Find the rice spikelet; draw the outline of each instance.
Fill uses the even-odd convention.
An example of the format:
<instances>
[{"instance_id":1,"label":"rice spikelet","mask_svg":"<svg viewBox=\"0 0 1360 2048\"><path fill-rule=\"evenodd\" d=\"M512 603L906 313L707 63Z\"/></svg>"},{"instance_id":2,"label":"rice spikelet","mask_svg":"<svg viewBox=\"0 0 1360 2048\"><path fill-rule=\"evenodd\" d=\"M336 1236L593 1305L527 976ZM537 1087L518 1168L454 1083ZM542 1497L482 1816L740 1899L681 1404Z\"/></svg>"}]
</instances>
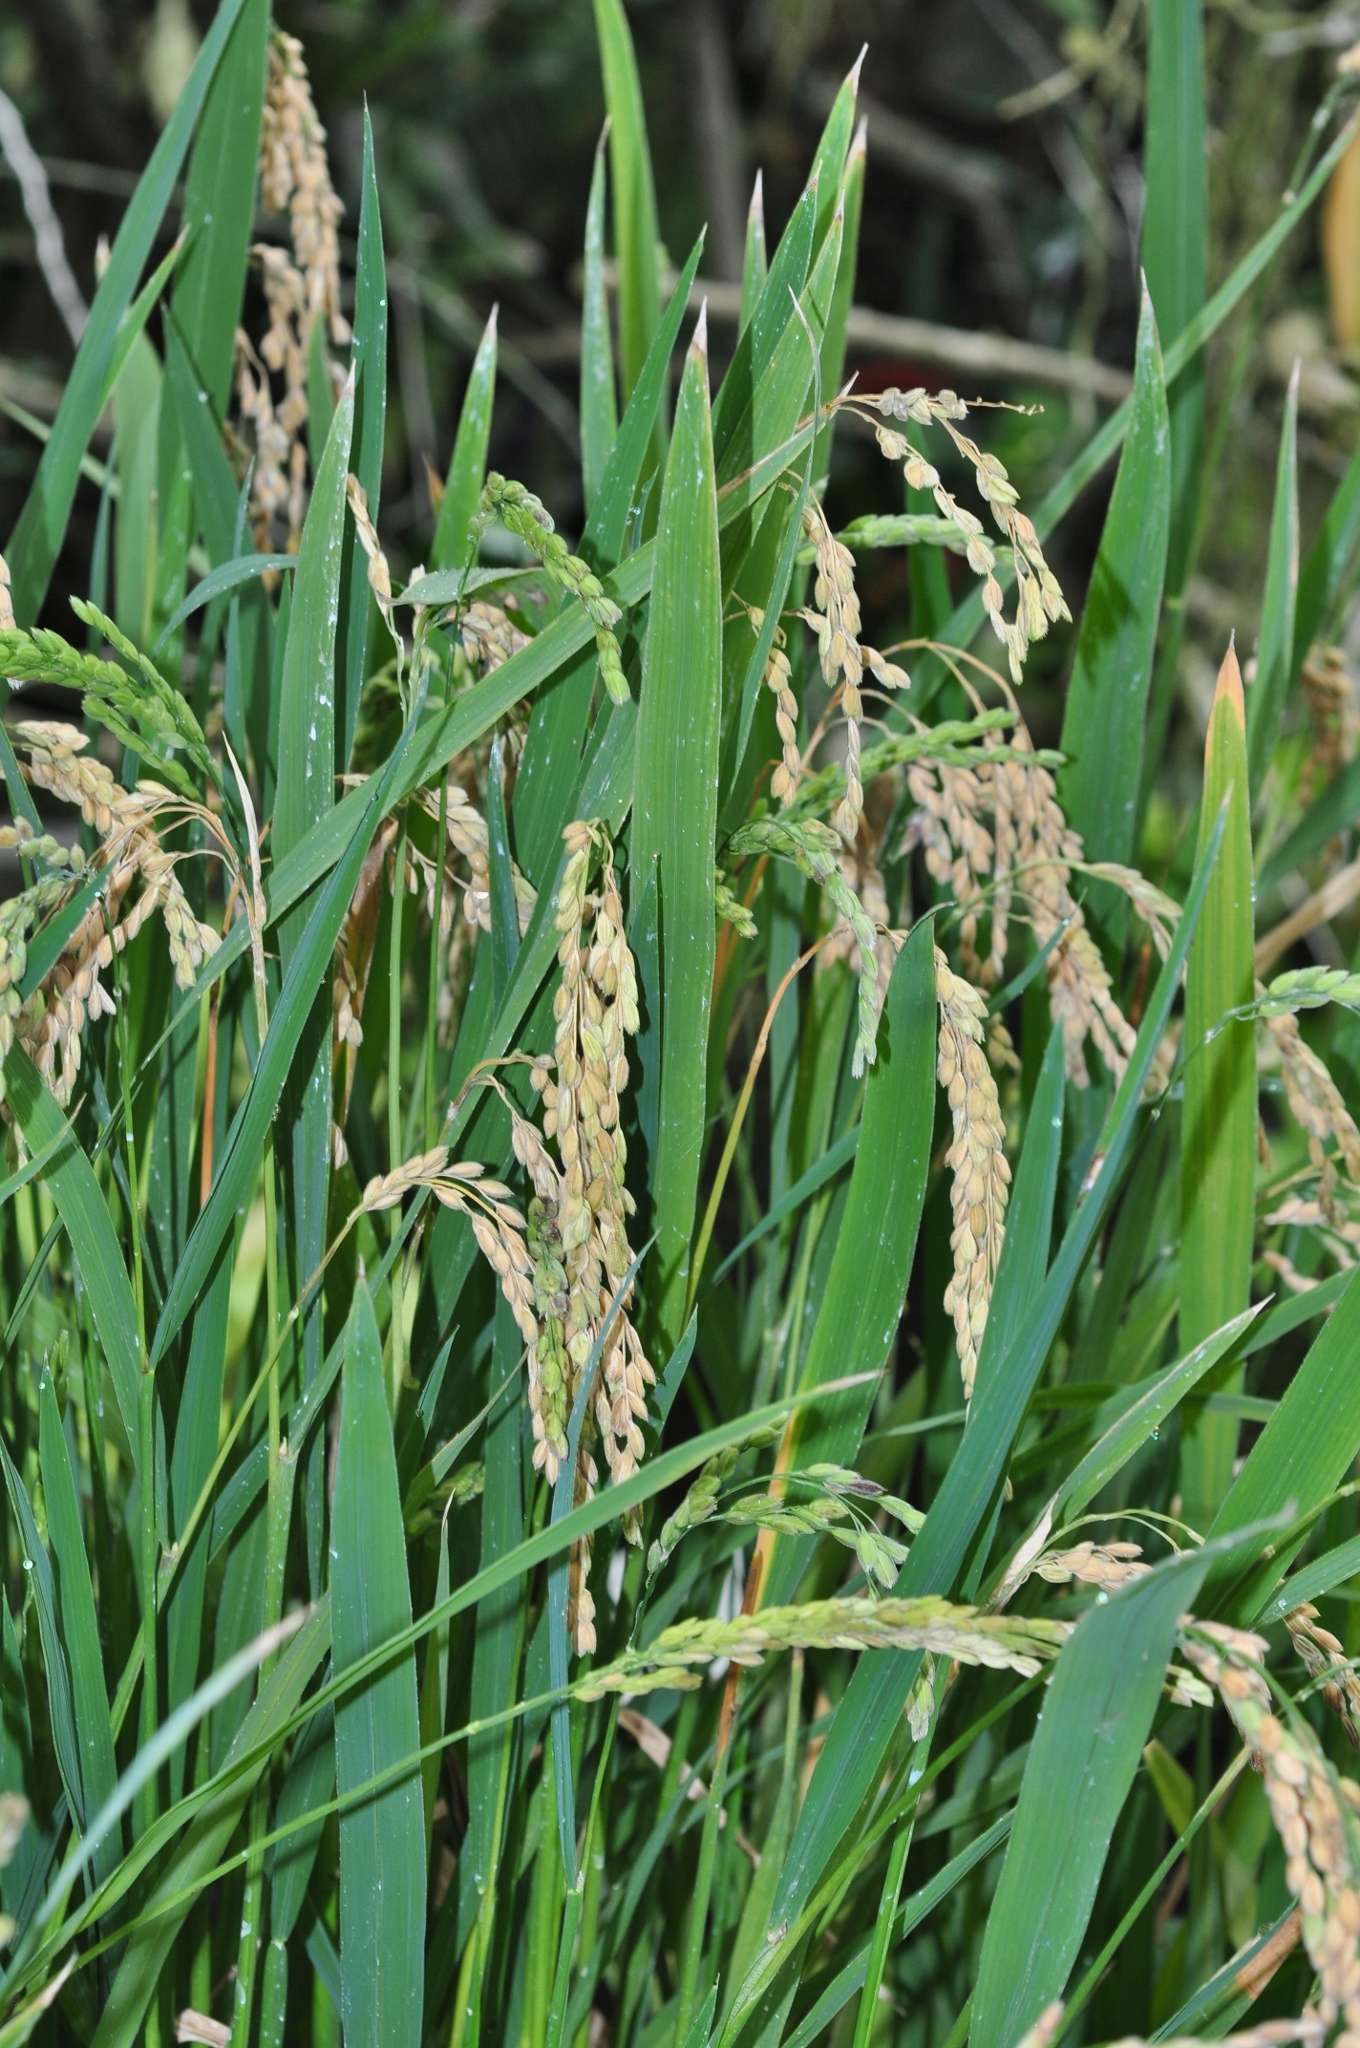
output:
<instances>
[{"instance_id":1,"label":"rice spikelet","mask_svg":"<svg viewBox=\"0 0 1360 2048\"><path fill-rule=\"evenodd\" d=\"M1286 1855L1286 1883L1302 1909L1302 1938L1321 1985L1316 2015L1327 2030L1344 2017L1337 2048L1360 2048L1360 1835L1352 1806L1360 1790L1335 1777L1307 1723L1299 1716L1286 1723L1275 1714L1262 1670L1267 1645L1260 1636L1214 1624L1195 1622L1183 1638L1187 1656L1219 1694L1262 1771L1272 1815Z\"/></svg>"},{"instance_id":2,"label":"rice spikelet","mask_svg":"<svg viewBox=\"0 0 1360 2048\"><path fill-rule=\"evenodd\" d=\"M598 823L577 820L563 832L568 854L556 902L561 980L554 999L555 1037L552 1059L536 1062L530 1080L544 1101L544 1136L557 1145L556 1165L531 1125L518 1118L514 1125L515 1151L534 1183L528 1223L540 1333L529 1358L529 1399L535 1443L534 1462L553 1482L568 1451L567 1426L582 1372L603 1329L599 1375L578 1451L572 1498L590 1498L598 1477L591 1446L598 1439L615 1484L634 1473L646 1448L640 1426L647 1414L646 1390L656 1379L629 1314L631 1284L611 1310L633 1259L626 1228L635 1207L624 1183L626 1148L619 1122L619 1099L629 1077L625 1040L639 1028L636 983L608 837ZM574 1547L568 1621L579 1656L594 1649L593 1604L588 1588L589 1544ZM641 1541L635 1514L624 1518L629 1541Z\"/></svg>"},{"instance_id":3,"label":"rice spikelet","mask_svg":"<svg viewBox=\"0 0 1360 2048\"><path fill-rule=\"evenodd\" d=\"M236 337L236 389L241 415L253 427L256 465L251 486L251 519L258 547L267 549L281 524L287 552L297 551L306 504L307 448L304 430L308 416L307 369L312 330L318 319L324 321L330 342L339 348L350 340L350 330L340 310L338 225L344 209L332 187L326 155L326 136L315 109L300 41L275 27L270 36L266 90L261 129L260 184L262 209L271 214L288 213L292 256L274 244L257 244L252 252L259 263L269 322L258 352L242 330ZM282 379L282 396L276 400L272 378Z\"/></svg>"},{"instance_id":4,"label":"rice spikelet","mask_svg":"<svg viewBox=\"0 0 1360 2048\"><path fill-rule=\"evenodd\" d=\"M936 995L940 1016L937 1076L948 1097L954 1138L944 1160L951 1172L953 1275L945 1292L944 1305L954 1322L966 1404L971 1401L980 1349L1005 1234L1004 1220L1011 1174L1004 1153L1005 1134L996 1086L983 1049L985 1005L979 992L949 968L943 952L934 949Z\"/></svg>"}]
</instances>

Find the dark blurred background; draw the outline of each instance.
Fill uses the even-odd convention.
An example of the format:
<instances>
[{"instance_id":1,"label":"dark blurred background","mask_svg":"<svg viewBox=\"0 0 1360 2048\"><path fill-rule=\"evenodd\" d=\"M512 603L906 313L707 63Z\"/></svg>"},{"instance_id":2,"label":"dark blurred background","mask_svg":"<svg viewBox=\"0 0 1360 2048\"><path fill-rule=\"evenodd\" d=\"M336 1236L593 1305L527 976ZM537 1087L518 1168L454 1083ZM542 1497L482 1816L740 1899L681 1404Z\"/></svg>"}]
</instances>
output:
<instances>
[{"instance_id":1,"label":"dark blurred background","mask_svg":"<svg viewBox=\"0 0 1360 2048\"><path fill-rule=\"evenodd\" d=\"M633 0L628 9L641 67L665 245L677 262L707 221L704 276L736 279L752 178L762 171L771 246L801 185L831 93L866 43L861 105L868 117L868 165L857 305L1061 351L1040 379L1000 366L983 379L875 337L851 349L864 386L922 381L1043 405L1037 415L989 414L985 431L1032 503L1119 392L1119 376L1091 379L1090 360L1128 374L1137 315L1146 16L1132 0L874 0ZM428 462L443 473L472 349L494 302L504 340L491 460L538 489L570 532L581 516L574 424L581 233L603 105L590 0L281 0L278 20L303 41L350 231L356 217L363 95L373 113L392 295L391 384L383 533L399 568L420 560L429 535ZM1210 411L1230 403L1221 476L1190 601L1180 723L1191 737L1228 626L1252 644L1285 376L1295 353L1304 354L1304 524L1356 441L1356 390L1331 332L1316 223L1306 223L1269 274L1244 353L1240 319L1221 332L1210 357ZM89 298L99 236L112 233L212 11L206 0L8 0L0 24L0 79L44 161L76 283ZM1311 114L1360 22L1345 8L1281 10L1230 0L1209 7L1205 30L1210 119L1211 287L1273 217ZM0 179L0 489L0 534L10 528L35 460L36 442L12 408L50 419L73 346L39 268L15 180ZM841 435L832 486L833 515L896 509L897 477L866 443ZM1078 596L1097 541L1108 475L1067 519L1052 554L1061 579ZM1049 728L1071 643L1057 633L1037 652L1030 722ZM98 494L86 486L49 607L83 582ZM866 598L891 623L904 572L899 556L865 563Z\"/></svg>"}]
</instances>

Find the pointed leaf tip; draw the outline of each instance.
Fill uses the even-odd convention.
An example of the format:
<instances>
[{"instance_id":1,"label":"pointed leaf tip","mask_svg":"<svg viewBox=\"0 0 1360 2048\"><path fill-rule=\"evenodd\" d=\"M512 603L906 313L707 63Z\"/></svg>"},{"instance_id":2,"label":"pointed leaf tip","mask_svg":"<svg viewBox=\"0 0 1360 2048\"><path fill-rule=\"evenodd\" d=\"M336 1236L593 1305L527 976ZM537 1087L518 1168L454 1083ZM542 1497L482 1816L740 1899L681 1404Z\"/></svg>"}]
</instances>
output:
<instances>
[{"instance_id":1,"label":"pointed leaf tip","mask_svg":"<svg viewBox=\"0 0 1360 2048\"><path fill-rule=\"evenodd\" d=\"M499 302L494 302L489 314L484 332L484 339L496 339L498 335L498 324Z\"/></svg>"},{"instance_id":2,"label":"pointed leaf tip","mask_svg":"<svg viewBox=\"0 0 1360 2048\"><path fill-rule=\"evenodd\" d=\"M1224 698L1232 704L1239 724L1245 727L1245 710L1242 677L1235 649L1235 632L1230 638L1229 644L1218 673L1213 703L1214 709Z\"/></svg>"},{"instance_id":3,"label":"pointed leaf tip","mask_svg":"<svg viewBox=\"0 0 1360 2048\"><path fill-rule=\"evenodd\" d=\"M691 349L697 353L706 365L707 359L707 300L705 296L701 304L691 342Z\"/></svg>"},{"instance_id":4,"label":"pointed leaf tip","mask_svg":"<svg viewBox=\"0 0 1360 2048\"><path fill-rule=\"evenodd\" d=\"M868 116L864 113L859 119L847 158L847 166L857 158L867 157L867 138Z\"/></svg>"},{"instance_id":5,"label":"pointed leaf tip","mask_svg":"<svg viewBox=\"0 0 1360 2048\"><path fill-rule=\"evenodd\" d=\"M763 185L763 170L758 169L756 173L748 213L748 219L763 224L764 220Z\"/></svg>"},{"instance_id":6,"label":"pointed leaf tip","mask_svg":"<svg viewBox=\"0 0 1360 2048\"><path fill-rule=\"evenodd\" d=\"M861 71L868 49L868 45L865 41L847 77L847 81L851 86L853 92L858 93Z\"/></svg>"}]
</instances>

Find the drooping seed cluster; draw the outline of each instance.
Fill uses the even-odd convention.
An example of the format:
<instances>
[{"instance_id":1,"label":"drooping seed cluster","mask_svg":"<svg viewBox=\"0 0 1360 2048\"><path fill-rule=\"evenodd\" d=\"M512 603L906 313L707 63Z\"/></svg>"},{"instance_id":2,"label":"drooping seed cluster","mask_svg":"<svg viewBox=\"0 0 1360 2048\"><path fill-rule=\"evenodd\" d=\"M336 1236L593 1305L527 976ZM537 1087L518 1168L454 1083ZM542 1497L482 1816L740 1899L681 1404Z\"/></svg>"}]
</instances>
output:
<instances>
[{"instance_id":1,"label":"drooping seed cluster","mask_svg":"<svg viewBox=\"0 0 1360 2048\"><path fill-rule=\"evenodd\" d=\"M951 1173L953 1273L943 1303L954 1323L965 1401L971 1402L979 1353L1004 1240L1010 1171L1004 1152L1005 1133L996 1085L983 1049L985 1005L979 991L952 971L938 947L934 955L936 995L940 1018L937 1076L948 1097L954 1138L944 1160Z\"/></svg>"},{"instance_id":2,"label":"drooping seed cluster","mask_svg":"<svg viewBox=\"0 0 1360 2048\"><path fill-rule=\"evenodd\" d=\"M111 732L121 745L148 761L158 779L169 783L191 803L198 799L199 790L175 755L183 751L210 784L220 779L200 725L184 697L106 615L91 603L73 598L72 609L85 624L94 628L122 656L128 667L74 647L55 631L39 627L27 633L0 622L0 671L14 683L38 683L82 691L87 714Z\"/></svg>"},{"instance_id":3,"label":"drooping seed cluster","mask_svg":"<svg viewBox=\"0 0 1360 2048\"><path fill-rule=\"evenodd\" d=\"M453 889L461 890L465 923L489 932L492 918L488 827L482 814L463 787L451 781L448 785L446 811L447 859L446 876L449 884L442 893L441 928L447 932L450 927ZM512 862L512 873L520 935L526 930L537 899L533 886ZM423 881L427 914L433 915L434 864L417 850L408 852L408 859ZM424 788L417 792L417 799L425 813L438 823L440 804L438 788ZM459 861L467 867L466 879L456 875Z\"/></svg>"},{"instance_id":4,"label":"drooping seed cluster","mask_svg":"<svg viewBox=\"0 0 1360 2048\"><path fill-rule=\"evenodd\" d=\"M667 1519L648 1551L647 1568L649 1578L653 1578L665 1565L685 1535L713 1518L717 1512L722 1487L744 1453L766 1448L778 1439L779 1428L766 1426L715 1453L702 1467L678 1506Z\"/></svg>"},{"instance_id":5,"label":"drooping seed cluster","mask_svg":"<svg viewBox=\"0 0 1360 2048\"><path fill-rule=\"evenodd\" d=\"M1309 1158L1321 1174L1335 1167L1325 1146L1334 1141L1350 1182L1360 1184L1360 1133L1325 1063L1302 1037L1296 1016L1287 1012L1264 1018L1265 1029L1279 1058L1281 1076L1291 1113L1308 1138Z\"/></svg>"},{"instance_id":6,"label":"drooping seed cluster","mask_svg":"<svg viewBox=\"0 0 1360 2048\"><path fill-rule=\"evenodd\" d=\"M1258 1034L1258 1061L1264 1066L1266 1053L1277 1060L1290 1112L1307 1137L1310 1168L1303 1185L1289 1186L1264 1220L1268 1228L1291 1227L1316 1231L1342 1268L1353 1265L1360 1250L1360 1224L1352 1210L1360 1184L1360 1133L1324 1061L1303 1038L1295 1013L1282 1005L1291 998L1302 1006L1318 999L1320 988L1330 987L1345 1001L1352 978L1340 970L1311 969L1280 977L1267 994L1258 983L1256 1010L1263 1028ZM1289 1286L1296 1277L1286 1255L1272 1249L1263 1255ZM1261 1142L1268 1165L1270 1153L1262 1132Z\"/></svg>"},{"instance_id":7,"label":"drooping seed cluster","mask_svg":"<svg viewBox=\"0 0 1360 2048\"><path fill-rule=\"evenodd\" d=\"M1267 1645L1260 1636L1198 1621L1183 1635L1183 1649L1205 1679L1217 1689L1241 1735L1260 1762L1273 1819L1284 1849L1286 1882L1301 1906L1303 1943L1320 1981L1317 2016L1327 2030L1343 2019L1336 2048L1360 2048L1360 1836L1354 1808L1360 1800L1360 1788L1334 1775L1307 1723L1300 1717L1287 1724L1275 1714L1262 1670Z\"/></svg>"},{"instance_id":8,"label":"drooping seed cluster","mask_svg":"<svg viewBox=\"0 0 1360 2048\"><path fill-rule=\"evenodd\" d=\"M1164 962L1169 956L1182 906L1137 871L1121 863L1069 860L1069 868L1093 879L1110 883L1123 892L1137 916L1147 928L1160 960Z\"/></svg>"},{"instance_id":9,"label":"drooping seed cluster","mask_svg":"<svg viewBox=\"0 0 1360 2048\"><path fill-rule=\"evenodd\" d=\"M73 931L57 961L21 1008L13 1006L27 957L10 942L0 1035L4 1051L16 1038L29 1053L59 1103L69 1102L80 1066L82 1034L87 1023L114 1011L113 999L99 978L156 911L164 923L178 986L188 988L221 942L217 933L194 915L175 869L184 855L164 848L157 822L195 817L206 824L225 859L231 854L211 813L158 784L144 781L133 792L124 791L104 764L86 755L87 735L62 722L24 721L15 728L15 742L27 780L77 808L102 839L91 863L102 875L100 892ZM29 892L29 904L17 899L15 936L75 889L75 865L69 852L62 857L70 872ZM124 915L122 906L135 883L139 891Z\"/></svg>"},{"instance_id":10,"label":"drooping seed cluster","mask_svg":"<svg viewBox=\"0 0 1360 2048\"><path fill-rule=\"evenodd\" d=\"M1102 1544L1085 1541L1069 1549L1044 1552L1032 1567L1033 1575L1055 1584L1080 1583L1110 1592L1151 1569L1142 1559L1141 1545L1123 1540Z\"/></svg>"},{"instance_id":11,"label":"drooping seed cluster","mask_svg":"<svg viewBox=\"0 0 1360 2048\"><path fill-rule=\"evenodd\" d=\"M866 665L889 691L909 687L907 674L875 649L860 645L861 616L850 549L832 534L819 502L810 498L804 512L804 530L815 551L814 606L801 614L816 635L823 678L834 693L838 691L846 726L845 791L832 822L847 845L855 840L863 804L861 757L862 684ZM789 743L781 725L780 734L785 747L783 766L787 771ZM781 778L773 794L782 795L784 784Z\"/></svg>"},{"instance_id":12,"label":"drooping seed cluster","mask_svg":"<svg viewBox=\"0 0 1360 2048\"><path fill-rule=\"evenodd\" d=\"M541 501L522 485L493 471L488 474L473 523L473 533L479 535L494 518L539 555L549 576L568 595L579 599L594 626L600 673L608 694L618 704L629 696L619 646L613 630L623 613L605 593L600 581L583 560L570 552Z\"/></svg>"},{"instance_id":13,"label":"drooping seed cluster","mask_svg":"<svg viewBox=\"0 0 1360 2048\"><path fill-rule=\"evenodd\" d=\"M347 344L351 332L340 310L338 225L344 209L331 184L325 149L325 130L317 118L300 42L276 28L271 35L267 84L261 131L261 204L268 214L288 211L292 257L275 245L257 245L253 252L260 264L269 323L258 354L242 330L237 333L236 389L241 413L254 430L256 462L251 489L251 513L258 546L268 547L276 523L282 520L289 552L296 552L305 508L307 449L303 432L308 416L308 351L314 324L321 319L334 346ZM270 373L283 379L283 397L275 403Z\"/></svg>"},{"instance_id":14,"label":"drooping seed cluster","mask_svg":"<svg viewBox=\"0 0 1360 2048\"><path fill-rule=\"evenodd\" d=\"M531 1284L532 1264L525 1241L525 1220L504 1183L488 1176L480 1162L449 1163L448 1148L439 1146L417 1156L385 1175L375 1176L364 1188L359 1210L372 1215L397 1206L414 1189L425 1186L442 1206L467 1216L479 1249L494 1272L526 1345L532 1346L538 1335Z\"/></svg>"},{"instance_id":15,"label":"drooping seed cluster","mask_svg":"<svg viewBox=\"0 0 1360 2048\"><path fill-rule=\"evenodd\" d=\"M268 79L261 128L261 202L266 211L277 214L288 208L294 255L304 278L308 320L325 317L332 341L339 347L349 340L349 329L340 311L338 229L344 208L332 189L326 154L326 132L316 113L300 41L276 28L270 38Z\"/></svg>"},{"instance_id":16,"label":"drooping seed cluster","mask_svg":"<svg viewBox=\"0 0 1360 2048\"><path fill-rule=\"evenodd\" d=\"M1017 720L1013 743L1000 759L963 767L924 757L907 765L908 788L918 808L909 824L907 844L921 844L929 872L961 905L960 960L965 974L990 987L1003 977L1013 907L1020 902L1040 949L1052 945L1045 962L1051 1015L1062 1026L1068 1078L1079 1088L1090 1085L1083 1049L1089 1036L1113 1075L1120 1077L1137 1038L1114 999L1109 973L1071 889L1071 870L1084 866L1082 841L1062 817L1050 768L1035 753L1023 722ZM1168 903L1119 864L1102 864L1100 877L1126 890L1140 910L1167 923ZM979 917L990 901L991 943L987 958L979 962L976 947Z\"/></svg>"},{"instance_id":17,"label":"drooping seed cluster","mask_svg":"<svg viewBox=\"0 0 1360 2048\"><path fill-rule=\"evenodd\" d=\"M1354 756L1360 736L1360 706L1343 649L1316 645L1309 650L1299 678L1307 702L1312 730L1311 744L1300 774L1297 795L1299 804L1306 809L1314 797ZM1323 855L1324 864L1329 864L1326 849Z\"/></svg>"},{"instance_id":18,"label":"drooping seed cluster","mask_svg":"<svg viewBox=\"0 0 1360 2048\"><path fill-rule=\"evenodd\" d=\"M864 848L862 837L853 849L843 849L837 862L844 884L875 929L874 947L877 964L876 987L876 1010L880 1013L904 934L890 929L886 887L872 848ZM839 911L830 939L818 957L819 972L841 963L859 972L859 936L849 918Z\"/></svg>"},{"instance_id":19,"label":"drooping seed cluster","mask_svg":"<svg viewBox=\"0 0 1360 2048\"><path fill-rule=\"evenodd\" d=\"M1285 1614L1284 1621L1293 1645L1312 1679L1319 1681L1322 1698L1332 1712L1336 1713L1353 1748L1360 1750L1360 1683L1340 1641L1320 1624L1317 1609L1310 1603L1304 1603Z\"/></svg>"},{"instance_id":20,"label":"drooping seed cluster","mask_svg":"<svg viewBox=\"0 0 1360 2048\"><path fill-rule=\"evenodd\" d=\"M598 1438L616 1484L633 1474L645 1449L640 1423L646 1418L646 1389L656 1377L628 1313L633 1287L622 1288L633 1259L626 1228L635 1207L624 1183L626 1148L619 1122L619 1098L628 1081L626 1038L638 1029L637 988L609 841L600 825L578 820L564 831L567 857L555 905L561 978L554 1000L555 1036L552 1058L536 1063L530 1079L544 1101L544 1136L557 1145L558 1165L517 1125L516 1151L534 1183L529 1223L540 1334L530 1356L529 1398L535 1439L534 1462L553 1482L568 1451L569 1421L583 1371L603 1331L598 1377L582 1431L573 1483L579 1498L588 1498L598 1478L591 1447ZM594 1647L593 1606L586 1582L589 1546L577 1546L569 1604L569 1625L581 1655ZM625 1534L640 1541L635 1517L625 1517Z\"/></svg>"},{"instance_id":21,"label":"drooping seed cluster","mask_svg":"<svg viewBox=\"0 0 1360 2048\"><path fill-rule=\"evenodd\" d=\"M509 618L501 607L486 601L474 600L463 611L458 622L458 633L463 652L469 664L486 675L497 669L528 644L528 638Z\"/></svg>"},{"instance_id":22,"label":"drooping seed cluster","mask_svg":"<svg viewBox=\"0 0 1360 2048\"><path fill-rule=\"evenodd\" d=\"M402 883L405 893L419 898L429 919L435 918L437 895L440 935L449 945L449 970L440 987L436 1022L442 1044L452 1036L458 955L469 931L491 930L492 908L487 826L484 818L459 783L449 782L446 794L444 877L440 887L437 862L407 836ZM338 1158L343 1158L343 1132L353 1083L355 1053L363 1041L362 1014L372 967L383 888L391 892L396 887L395 860L399 823L394 816L382 822L366 856L336 944L333 975L334 1043L346 1064L335 1143ZM526 931L536 900L535 890L512 861L512 876L520 937ZM437 826L440 808L440 790L423 786L412 799ZM462 919L455 918L455 900L461 896Z\"/></svg>"},{"instance_id":23,"label":"drooping seed cluster","mask_svg":"<svg viewBox=\"0 0 1360 2048\"><path fill-rule=\"evenodd\" d=\"M853 1552L864 1575L882 1591L891 1591L909 1552L906 1543L867 1520L867 1512L884 1512L913 1534L923 1525L924 1515L872 1481L846 1468L822 1463L782 1475L780 1491L757 1492L732 1502L721 1515L729 1523L793 1535L828 1536Z\"/></svg>"},{"instance_id":24,"label":"drooping seed cluster","mask_svg":"<svg viewBox=\"0 0 1360 2048\"><path fill-rule=\"evenodd\" d=\"M1068 1624L1044 1619L985 1615L936 1597L914 1599L842 1597L791 1606L765 1608L730 1621L689 1619L662 1630L646 1648L632 1649L607 1667L593 1672L575 1688L579 1697L593 1700L611 1692L645 1693L663 1687L692 1689L701 1682L703 1668L719 1657L746 1668L760 1665L766 1655L793 1649L922 1649L961 1663L1032 1675L1059 1654L1071 1630Z\"/></svg>"},{"instance_id":25,"label":"drooping seed cluster","mask_svg":"<svg viewBox=\"0 0 1360 2048\"><path fill-rule=\"evenodd\" d=\"M781 745L781 759L772 772L771 795L786 807L795 797L801 769L801 757L797 742L798 702L791 686L791 665L786 651L783 628L776 631L763 676L763 684L776 698L776 727Z\"/></svg>"},{"instance_id":26,"label":"drooping seed cluster","mask_svg":"<svg viewBox=\"0 0 1360 2048\"><path fill-rule=\"evenodd\" d=\"M390 568L369 511L367 493L357 477L350 472L346 478L346 497L367 562L366 577L375 601L400 654L404 651L401 636L396 627Z\"/></svg>"},{"instance_id":27,"label":"drooping seed cluster","mask_svg":"<svg viewBox=\"0 0 1360 2048\"><path fill-rule=\"evenodd\" d=\"M901 463L910 488L931 490L940 514L961 529L970 566L983 580L982 601L997 637L1007 649L1012 679L1019 683L1030 643L1045 636L1051 622L1071 617L1059 586L1047 564L1033 523L1018 508L1018 496L999 457L982 451L955 423L967 417L967 405L950 390L932 394L919 387L906 391L888 387L877 399L855 402L865 410L874 405L881 418L942 427L973 472L979 494L989 506L1010 550L1017 582L1017 604L1014 622L1005 620L1003 593L995 575L995 554L977 517L961 506L943 484L935 467L899 431L874 422L880 447L887 458Z\"/></svg>"},{"instance_id":28,"label":"drooping seed cluster","mask_svg":"<svg viewBox=\"0 0 1360 2048\"><path fill-rule=\"evenodd\" d=\"M369 985L381 907L384 872L397 831L395 818L383 821L368 850L337 940L333 964L333 1054L344 1063L337 1116L332 1133L333 1164L338 1170L349 1154L343 1134L348 1120L359 1046L363 1043L362 1014Z\"/></svg>"},{"instance_id":29,"label":"drooping seed cluster","mask_svg":"<svg viewBox=\"0 0 1360 2048\"><path fill-rule=\"evenodd\" d=\"M72 884L68 877L60 873L44 877L0 906L0 1103L6 1096L2 1065L22 1024L24 1008L21 986L27 970L29 937L41 922L70 897ZM43 841L16 828L7 828L0 835L0 845L36 854Z\"/></svg>"}]
</instances>

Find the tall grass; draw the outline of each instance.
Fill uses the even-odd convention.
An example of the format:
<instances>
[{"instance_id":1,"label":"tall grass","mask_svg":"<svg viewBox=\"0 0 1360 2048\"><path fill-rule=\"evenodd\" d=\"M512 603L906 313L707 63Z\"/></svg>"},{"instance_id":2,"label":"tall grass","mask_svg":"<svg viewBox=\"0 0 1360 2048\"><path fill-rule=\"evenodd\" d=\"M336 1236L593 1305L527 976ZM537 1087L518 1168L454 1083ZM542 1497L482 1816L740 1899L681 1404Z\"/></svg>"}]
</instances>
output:
<instances>
[{"instance_id":1,"label":"tall grass","mask_svg":"<svg viewBox=\"0 0 1360 2048\"><path fill-rule=\"evenodd\" d=\"M585 221L581 401L585 531L569 542L524 481L486 472L498 350L494 316L476 356L423 567L401 587L381 542L387 298L373 138L367 134L352 317L340 306L336 206L300 47L273 29L265 0L225 0L127 212L6 559L0 661L16 692L0 748L22 890L0 908L0 1035L8 1148L0 1197L5 1592L0 1649L1 2040L662 2048L1200 2039L1360 2038L1360 1694L1348 1661L1357 1531L1360 977L1288 950L1351 911L1360 771L1308 704L1334 704L1360 507L1358 457L1300 564L1294 396L1285 417L1254 682L1227 650L1208 724L1202 797L1168 876L1136 867L1175 683L1183 597L1214 492L1202 351L1312 205L1349 140L1334 93L1275 226L1206 300L1202 205L1180 203L1204 152L1199 15L1171 0L1153 7L1145 294L1132 395L1028 512L973 413L950 392L842 388L865 155L848 78L777 245L753 210L740 337L720 383L690 298L700 247L666 296L642 97L620 0L595 1L609 119ZM1037 749L1023 713L1031 648L1071 616L1042 548L1083 487L1119 460L1074 651L1060 751ZM851 421L902 477L903 512L834 530L823 507L833 436ZM88 589L69 622L45 602L83 466L103 493ZM908 549L916 609L905 640L871 646L858 588L865 556ZM248 262L263 274L267 327L236 340ZM172 191L183 180L186 232L147 275ZM107 471L86 450L106 404L117 430ZM277 215L277 238L251 257L256 205Z\"/></svg>"}]
</instances>

